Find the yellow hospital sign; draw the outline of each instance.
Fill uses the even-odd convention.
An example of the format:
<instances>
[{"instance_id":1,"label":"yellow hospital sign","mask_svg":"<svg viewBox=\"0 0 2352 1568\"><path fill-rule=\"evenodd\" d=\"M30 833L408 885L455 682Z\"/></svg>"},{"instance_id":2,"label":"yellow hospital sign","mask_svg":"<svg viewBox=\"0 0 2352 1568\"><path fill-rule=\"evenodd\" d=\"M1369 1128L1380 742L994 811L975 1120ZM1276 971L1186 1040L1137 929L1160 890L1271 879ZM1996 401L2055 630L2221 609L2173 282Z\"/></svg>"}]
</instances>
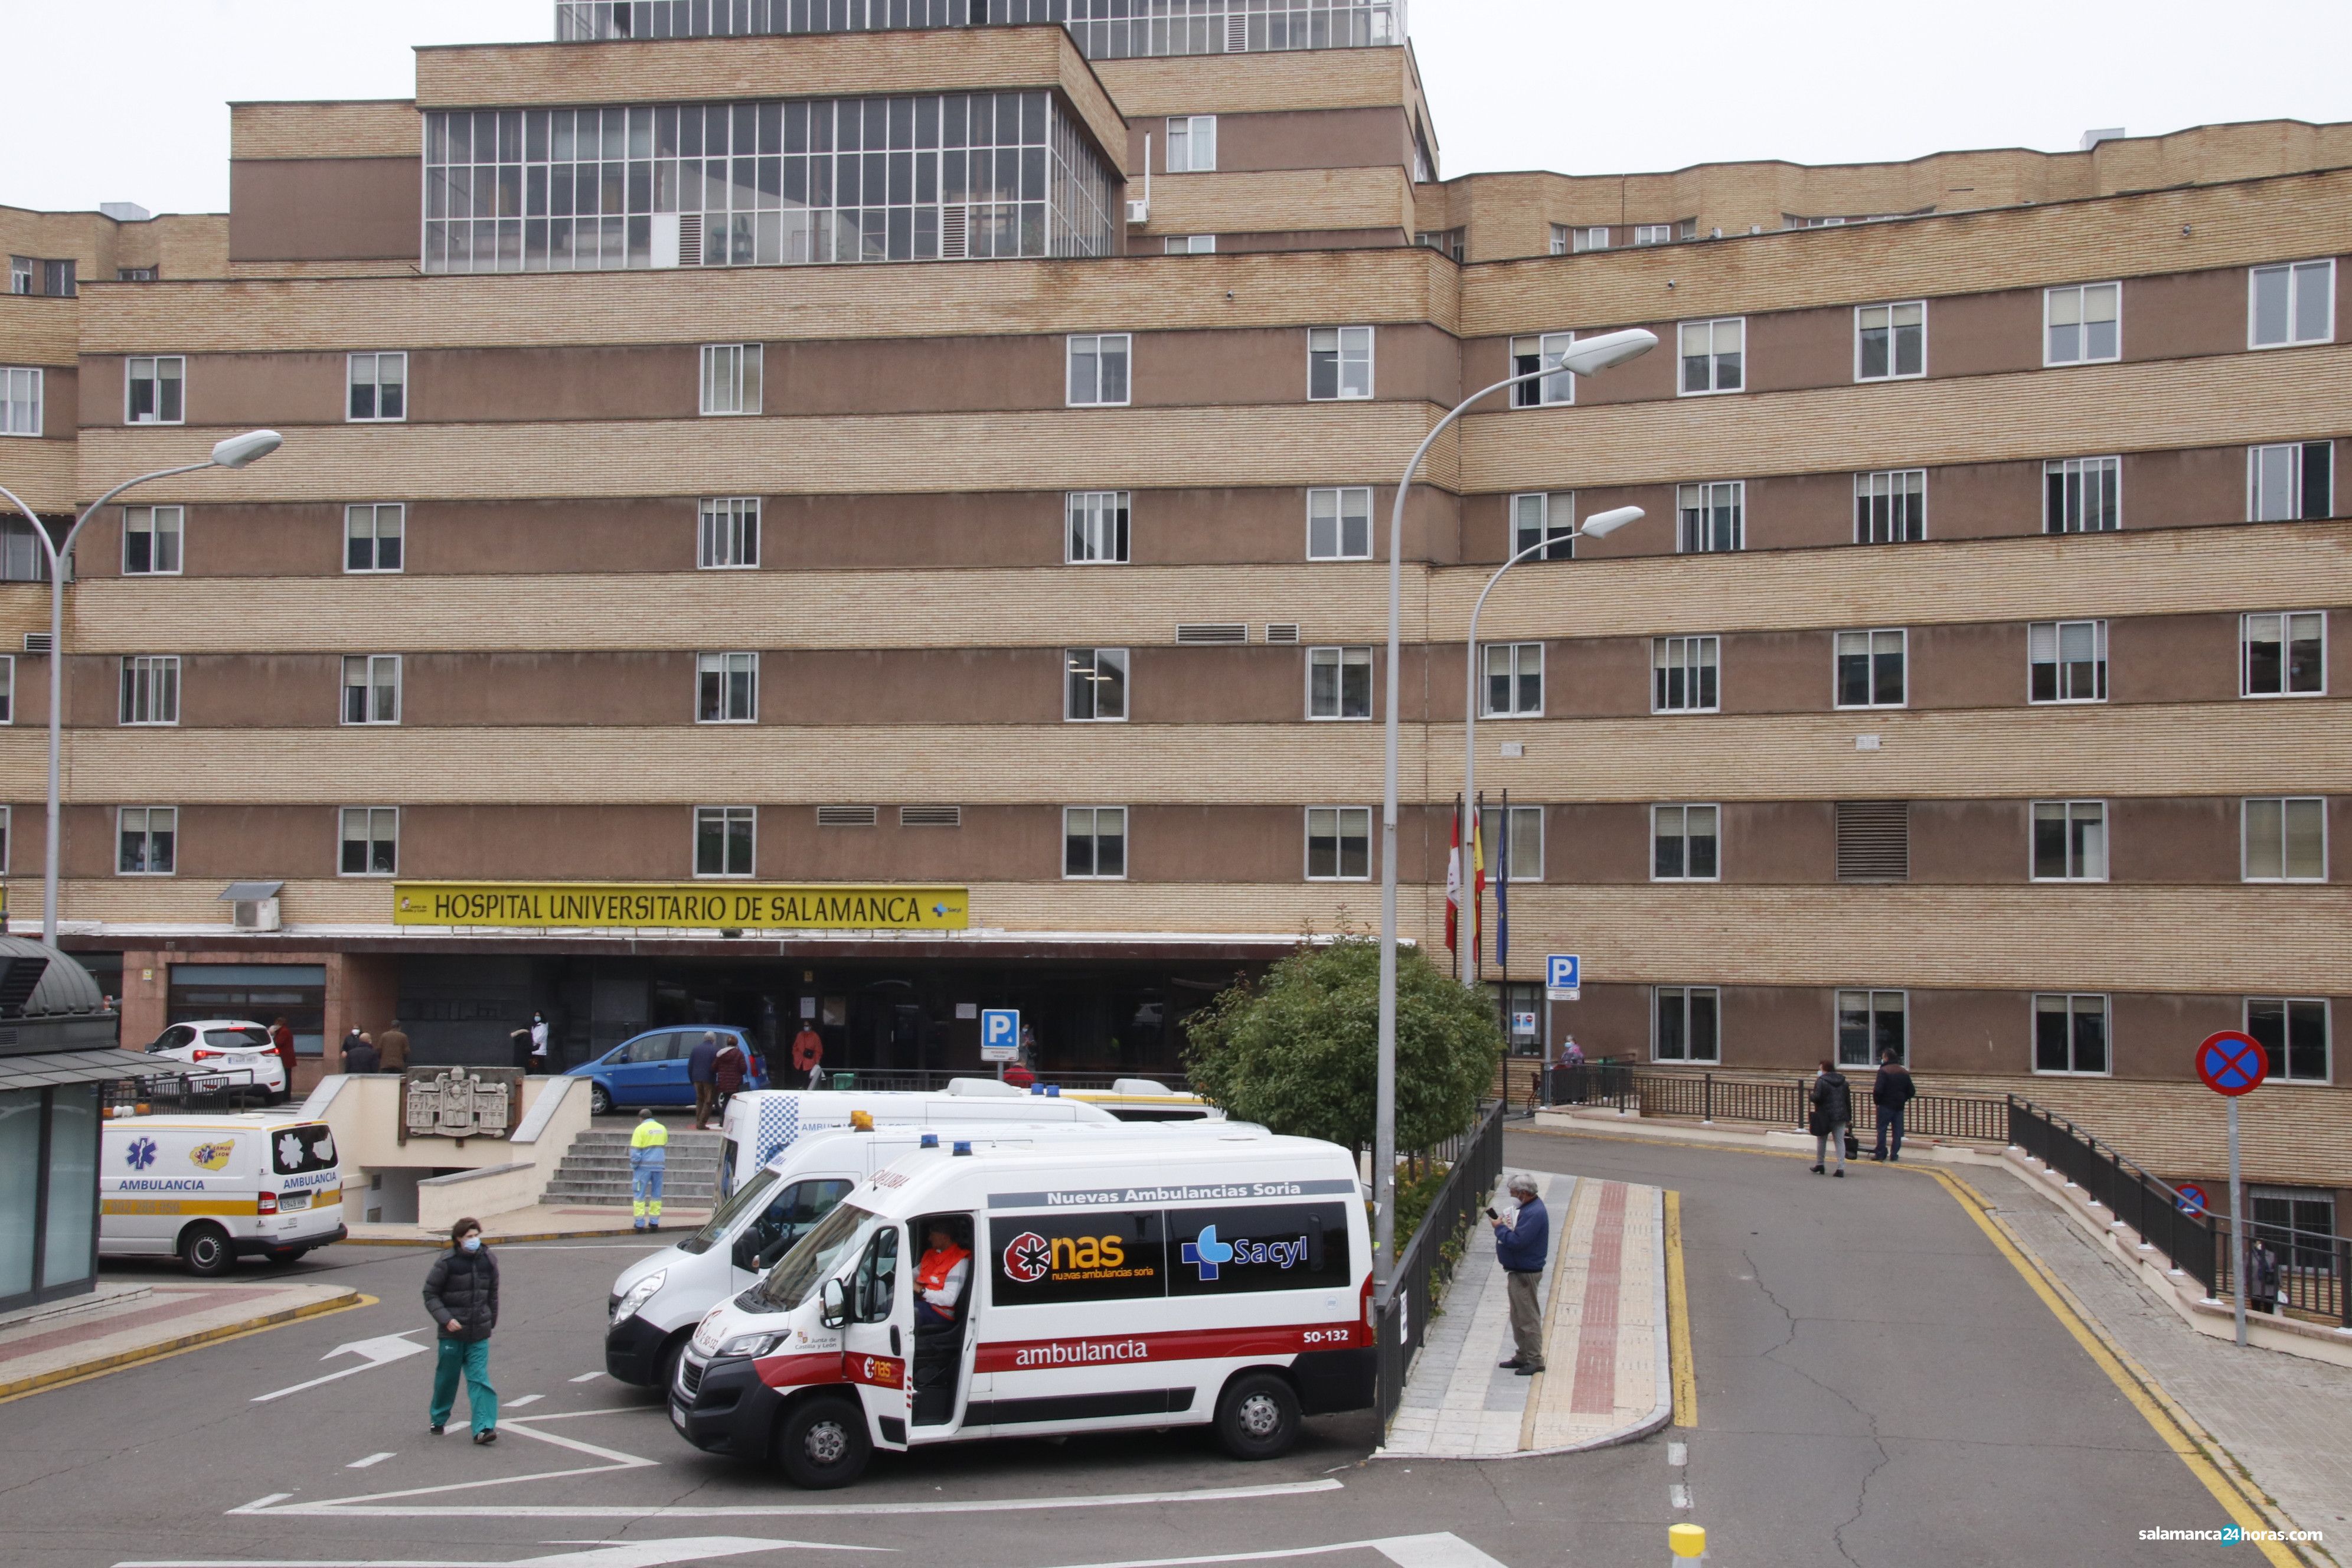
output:
<instances>
[{"instance_id":1,"label":"yellow hospital sign","mask_svg":"<svg viewBox=\"0 0 2352 1568\"><path fill-rule=\"evenodd\" d=\"M969 923L969 889L949 887L688 883L684 884L398 881L394 883L394 924L470 928L855 930L943 931L965 929Z\"/></svg>"}]
</instances>

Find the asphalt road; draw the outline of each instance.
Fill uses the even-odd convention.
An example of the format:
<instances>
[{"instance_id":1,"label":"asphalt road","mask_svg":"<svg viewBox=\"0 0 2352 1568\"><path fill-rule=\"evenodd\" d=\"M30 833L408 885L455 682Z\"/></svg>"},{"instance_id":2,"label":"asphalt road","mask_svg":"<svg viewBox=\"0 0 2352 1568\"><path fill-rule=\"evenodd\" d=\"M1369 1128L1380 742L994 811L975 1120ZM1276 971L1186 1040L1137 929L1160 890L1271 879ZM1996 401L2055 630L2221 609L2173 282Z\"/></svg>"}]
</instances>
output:
<instances>
[{"instance_id":1,"label":"asphalt road","mask_svg":"<svg viewBox=\"0 0 2352 1568\"><path fill-rule=\"evenodd\" d=\"M493 1448L425 1431L431 1359L416 1354L259 1404L256 1398L360 1363L337 1346L425 1327L417 1297L428 1251L345 1247L318 1253L290 1272L356 1285L380 1304L290 1325L0 1405L7 1563L67 1568L129 1563L440 1564L559 1562L570 1568L628 1568L740 1556L751 1564L895 1552L930 1568L1032 1568L1315 1553L1335 1568L1581 1568L1663 1562L1667 1524L1693 1519L1711 1530L1710 1564L2172 1564L2212 1548L2139 1544L2141 1526L2219 1526L2226 1518L1943 1190L1921 1176L1869 1169L1834 1184L1788 1159L1528 1133L1511 1140L1514 1163L1674 1185L1683 1199L1699 1389L1697 1426L1591 1455L1490 1463L1371 1460L1368 1417L1319 1418L1293 1456L1259 1466L1230 1461L1196 1433L997 1443L882 1458L856 1489L801 1494L772 1475L698 1454L672 1434L656 1398L601 1375L604 1305L612 1277L640 1248L625 1241L503 1247L505 1309L491 1368L507 1408Z\"/></svg>"}]
</instances>

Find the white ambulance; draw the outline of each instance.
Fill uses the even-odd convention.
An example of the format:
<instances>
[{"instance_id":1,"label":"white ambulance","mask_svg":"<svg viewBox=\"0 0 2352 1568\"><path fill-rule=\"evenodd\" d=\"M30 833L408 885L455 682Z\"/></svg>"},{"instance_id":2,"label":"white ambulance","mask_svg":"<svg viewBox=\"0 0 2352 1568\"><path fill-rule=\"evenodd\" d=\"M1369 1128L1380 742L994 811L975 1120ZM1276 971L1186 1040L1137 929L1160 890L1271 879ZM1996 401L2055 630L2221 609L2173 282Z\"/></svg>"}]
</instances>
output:
<instances>
[{"instance_id":1,"label":"white ambulance","mask_svg":"<svg viewBox=\"0 0 2352 1568\"><path fill-rule=\"evenodd\" d=\"M100 1254L106 1257L178 1256L195 1274L216 1275L226 1271L239 1257L259 1255L278 1263L290 1262L307 1251L344 1238L341 1166L330 1126L285 1113L253 1112L214 1115L161 1115L112 1120L104 1123L100 1156Z\"/></svg>"},{"instance_id":2,"label":"white ambulance","mask_svg":"<svg viewBox=\"0 0 2352 1568\"><path fill-rule=\"evenodd\" d=\"M759 1285L709 1314L689 1342L667 1396L672 1425L697 1447L756 1462L776 1461L802 1487L833 1487L856 1479L873 1451L991 1437L1209 1425L1231 1454L1271 1458L1295 1443L1302 1415L1369 1407L1373 1398L1370 1237L1352 1154L1323 1142L1238 1131L1007 1150L919 1149L877 1171L817 1224ZM913 1283L931 1237L943 1231L950 1245L933 1268L944 1276L957 1251L975 1255L950 1321L918 1328Z\"/></svg>"},{"instance_id":3,"label":"white ambulance","mask_svg":"<svg viewBox=\"0 0 2352 1568\"><path fill-rule=\"evenodd\" d=\"M734 1190L695 1234L633 1262L616 1279L608 1305L606 1370L616 1380L639 1386L664 1387L670 1382L688 1337L711 1308L752 1285L844 1197L877 1170L918 1149L968 1142L976 1150L994 1151L1069 1145L1077 1140L1160 1139L1199 1134L1192 1124L1106 1128L1090 1121L1018 1123L982 1121L818 1130L804 1135ZM1251 1124L1226 1123L1218 1129L1267 1136Z\"/></svg>"},{"instance_id":4,"label":"white ambulance","mask_svg":"<svg viewBox=\"0 0 2352 1568\"><path fill-rule=\"evenodd\" d=\"M722 1153L718 1187L722 1199L804 1134L822 1129L849 1127L859 1111L875 1126L990 1121L1024 1123L1088 1122L1108 1127L1119 1120L1108 1110L1073 1099L1031 1095L996 1079L954 1079L946 1089L935 1091L767 1090L738 1093L730 1099L721 1122Z\"/></svg>"}]
</instances>

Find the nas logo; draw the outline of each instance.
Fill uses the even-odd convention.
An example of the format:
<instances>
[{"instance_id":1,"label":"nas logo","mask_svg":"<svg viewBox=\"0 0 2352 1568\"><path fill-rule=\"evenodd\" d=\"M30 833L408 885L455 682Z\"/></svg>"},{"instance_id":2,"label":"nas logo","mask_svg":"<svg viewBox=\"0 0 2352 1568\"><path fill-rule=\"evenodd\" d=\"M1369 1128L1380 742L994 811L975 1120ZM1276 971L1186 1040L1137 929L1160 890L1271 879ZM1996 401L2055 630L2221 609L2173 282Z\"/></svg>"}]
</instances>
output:
<instances>
[{"instance_id":1,"label":"nas logo","mask_svg":"<svg viewBox=\"0 0 2352 1568\"><path fill-rule=\"evenodd\" d=\"M1024 1231L1006 1245L1002 1261L1007 1277L1020 1283L1034 1283L1050 1276L1082 1278L1126 1268L1127 1258L1123 1239L1116 1235L1045 1237L1034 1231Z\"/></svg>"}]
</instances>

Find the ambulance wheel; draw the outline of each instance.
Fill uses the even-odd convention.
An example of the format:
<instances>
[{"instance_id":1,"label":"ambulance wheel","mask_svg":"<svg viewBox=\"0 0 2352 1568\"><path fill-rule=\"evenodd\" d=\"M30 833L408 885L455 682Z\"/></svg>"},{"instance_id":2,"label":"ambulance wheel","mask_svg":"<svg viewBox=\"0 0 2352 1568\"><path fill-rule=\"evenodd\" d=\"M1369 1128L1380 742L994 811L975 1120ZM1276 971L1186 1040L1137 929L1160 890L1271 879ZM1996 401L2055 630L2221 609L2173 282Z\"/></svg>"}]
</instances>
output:
<instances>
[{"instance_id":1,"label":"ambulance wheel","mask_svg":"<svg viewBox=\"0 0 2352 1568\"><path fill-rule=\"evenodd\" d=\"M1276 1373L1261 1372L1240 1374L1228 1384L1219 1401L1213 1426L1220 1445L1234 1458L1250 1460L1271 1459L1289 1451L1297 1439L1301 1416L1297 1396L1287 1381Z\"/></svg>"},{"instance_id":2,"label":"ambulance wheel","mask_svg":"<svg viewBox=\"0 0 2352 1568\"><path fill-rule=\"evenodd\" d=\"M780 1459L789 1479L805 1489L826 1489L848 1485L859 1478L870 1458L871 1447L862 1407L854 1401L833 1396L809 1399L794 1408L783 1420L779 1437Z\"/></svg>"},{"instance_id":3,"label":"ambulance wheel","mask_svg":"<svg viewBox=\"0 0 2352 1568\"><path fill-rule=\"evenodd\" d=\"M590 1109L593 1116L606 1116L613 1113L614 1107L610 1092L603 1084L592 1081L590 1095Z\"/></svg>"},{"instance_id":4,"label":"ambulance wheel","mask_svg":"<svg viewBox=\"0 0 2352 1568\"><path fill-rule=\"evenodd\" d=\"M299 1260L308 1249L299 1247L277 1251L273 1251L265 1255L271 1265L282 1267L290 1265Z\"/></svg>"},{"instance_id":5,"label":"ambulance wheel","mask_svg":"<svg viewBox=\"0 0 2352 1568\"><path fill-rule=\"evenodd\" d=\"M680 1361L691 1333L691 1330L681 1330L667 1341L658 1356L658 1386L666 1392L676 1386Z\"/></svg>"},{"instance_id":6,"label":"ambulance wheel","mask_svg":"<svg viewBox=\"0 0 2352 1568\"><path fill-rule=\"evenodd\" d=\"M232 1266L235 1256L229 1237L217 1225L199 1224L190 1227L181 1237L179 1251L184 1263L192 1273L209 1277L226 1273Z\"/></svg>"}]
</instances>

